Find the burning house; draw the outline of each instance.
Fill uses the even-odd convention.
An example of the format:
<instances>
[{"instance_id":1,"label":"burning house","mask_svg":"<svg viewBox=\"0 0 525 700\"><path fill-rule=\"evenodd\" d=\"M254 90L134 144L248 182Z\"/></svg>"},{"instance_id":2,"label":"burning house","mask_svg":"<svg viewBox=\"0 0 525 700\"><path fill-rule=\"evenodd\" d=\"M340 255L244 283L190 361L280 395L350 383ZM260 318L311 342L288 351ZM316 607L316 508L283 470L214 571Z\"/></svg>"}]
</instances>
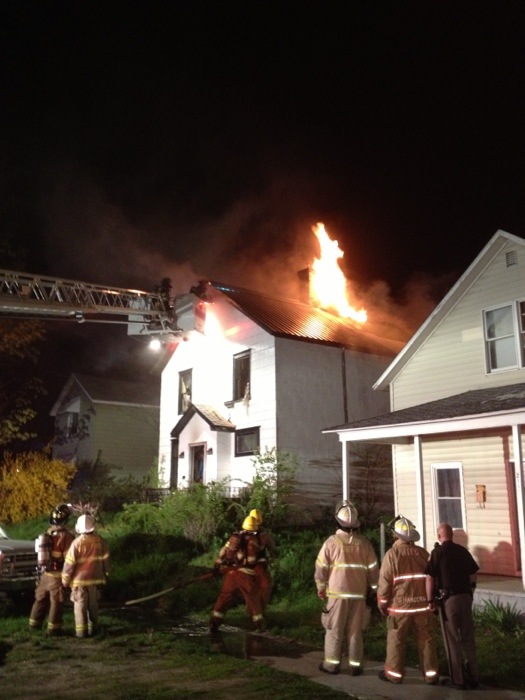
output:
<instances>
[{"instance_id":1,"label":"burning house","mask_svg":"<svg viewBox=\"0 0 525 700\"><path fill-rule=\"evenodd\" d=\"M338 437L321 433L326 426L353 421L376 415L388 410L388 396L373 391L372 387L402 346L401 342L375 335L366 328L366 311L340 315L328 298L316 305L293 299L285 299L213 281L206 280L175 301L178 324L184 333L162 373L159 454L159 481L164 487L183 488L194 483L229 479L233 495L252 481L255 472L254 455L257 450L275 449L295 455L298 461L296 501L314 513L322 506L331 507L349 485L342 485L341 452ZM350 487L353 496L369 501L373 498L392 507L390 455L382 465L376 456L361 450L360 467L356 467ZM335 287L333 273L329 278L329 287ZM318 272L312 265L312 276Z\"/></svg>"}]
</instances>

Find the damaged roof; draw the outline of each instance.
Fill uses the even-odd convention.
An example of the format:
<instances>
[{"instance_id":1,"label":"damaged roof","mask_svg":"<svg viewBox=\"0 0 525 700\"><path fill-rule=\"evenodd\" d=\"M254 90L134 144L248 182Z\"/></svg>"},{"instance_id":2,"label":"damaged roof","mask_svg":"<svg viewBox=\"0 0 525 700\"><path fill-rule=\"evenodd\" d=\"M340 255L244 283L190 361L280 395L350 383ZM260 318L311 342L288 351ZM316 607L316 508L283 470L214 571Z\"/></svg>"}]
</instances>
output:
<instances>
[{"instance_id":1,"label":"damaged roof","mask_svg":"<svg viewBox=\"0 0 525 700\"><path fill-rule=\"evenodd\" d=\"M323 343L362 352L384 356L393 356L401 350L403 342L375 335L366 330L366 326L361 326L349 320L297 300L276 298L253 291L216 282L209 282L209 286L225 295L228 301L246 316L273 336Z\"/></svg>"}]
</instances>

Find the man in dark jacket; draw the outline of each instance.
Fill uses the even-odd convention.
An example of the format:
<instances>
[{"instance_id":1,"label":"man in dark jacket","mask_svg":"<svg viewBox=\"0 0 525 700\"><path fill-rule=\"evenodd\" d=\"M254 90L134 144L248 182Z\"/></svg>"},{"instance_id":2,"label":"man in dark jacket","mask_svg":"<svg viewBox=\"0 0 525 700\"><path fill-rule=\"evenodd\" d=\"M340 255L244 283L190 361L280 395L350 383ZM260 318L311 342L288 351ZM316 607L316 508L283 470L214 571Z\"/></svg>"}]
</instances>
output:
<instances>
[{"instance_id":1,"label":"man in dark jacket","mask_svg":"<svg viewBox=\"0 0 525 700\"><path fill-rule=\"evenodd\" d=\"M434 548L425 570L427 599L432 610L437 611L439 602L443 625L443 632L449 664L450 680L447 685L458 689L477 688L479 684L479 672L476 655L472 610L473 592L479 567L468 550L453 541L453 528L447 523L440 523L437 530L439 545Z\"/></svg>"}]
</instances>

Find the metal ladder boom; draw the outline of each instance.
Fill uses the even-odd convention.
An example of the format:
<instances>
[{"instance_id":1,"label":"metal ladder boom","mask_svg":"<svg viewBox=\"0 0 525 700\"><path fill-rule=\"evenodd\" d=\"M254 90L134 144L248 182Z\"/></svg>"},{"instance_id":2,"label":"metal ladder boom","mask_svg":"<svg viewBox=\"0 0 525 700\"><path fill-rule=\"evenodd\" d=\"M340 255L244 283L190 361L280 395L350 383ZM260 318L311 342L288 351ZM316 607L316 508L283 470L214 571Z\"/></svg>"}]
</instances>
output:
<instances>
[{"instance_id":1,"label":"metal ladder boom","mask_svg":"<svg viewBox=\"0 0 525 700\"><path fill-rule=\"evenodd\" d=\"M0 270L0 314L14 315L29 318L43 318L68 319L82 322L87 320L126 323L144 327L136 333L152 333L173 332L171 308L168 301L161 294L129 289L105 286L82 282L7 270ZM117 318L127 316L127 322Z\"/></svg>"}]
</instances>

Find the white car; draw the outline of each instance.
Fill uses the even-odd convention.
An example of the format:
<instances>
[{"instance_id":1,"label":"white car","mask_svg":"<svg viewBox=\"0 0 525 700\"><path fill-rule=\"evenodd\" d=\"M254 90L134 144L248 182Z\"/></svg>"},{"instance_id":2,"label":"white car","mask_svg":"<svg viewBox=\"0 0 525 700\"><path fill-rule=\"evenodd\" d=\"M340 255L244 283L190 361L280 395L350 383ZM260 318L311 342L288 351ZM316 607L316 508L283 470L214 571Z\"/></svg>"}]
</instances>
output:
<instances>
[{"instance_id":1,"label":"white car","mask_svg":"<svg viewBox=\"0 0 525 700\"><path fill-rule=\"evenodd\" d=\"M21 540L11 539L0 525L0 597L5 597L11 594L30 589L34 589L38 574L37 565L37 554L34 540Z\"/></svg>"}]
</instances>

